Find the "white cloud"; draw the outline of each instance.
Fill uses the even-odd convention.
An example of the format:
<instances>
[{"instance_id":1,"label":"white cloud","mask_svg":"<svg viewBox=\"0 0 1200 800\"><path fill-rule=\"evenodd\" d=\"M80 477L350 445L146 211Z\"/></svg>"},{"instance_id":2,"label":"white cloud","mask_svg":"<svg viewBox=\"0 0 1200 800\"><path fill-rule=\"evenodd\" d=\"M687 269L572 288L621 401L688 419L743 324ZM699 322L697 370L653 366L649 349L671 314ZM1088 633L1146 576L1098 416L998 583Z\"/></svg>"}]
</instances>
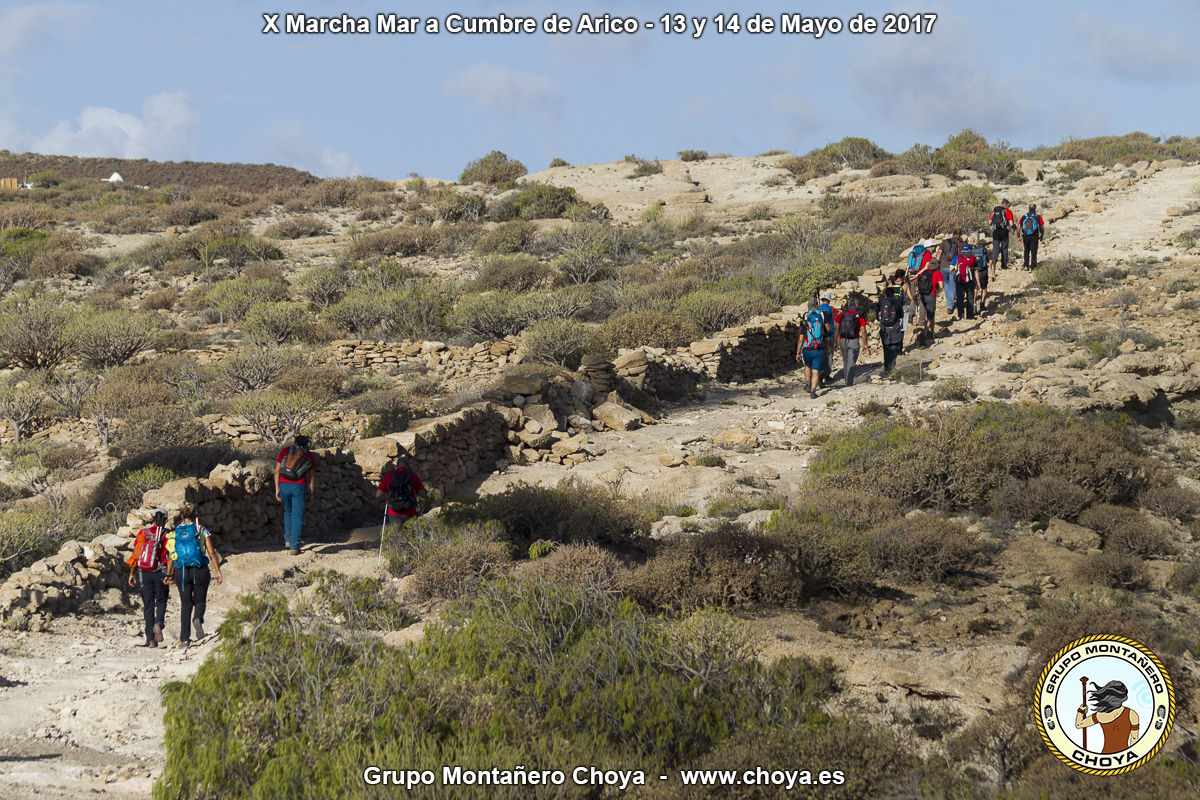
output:
<instances>
[{"instance_id":1,"label":"white cloud","mask_svg":"<svg viewBox=\"0 0 1200 800\"><path fill-rule=\"evenodd\" d=\"M180 160L190 157L193 132L199 120L199 113L182 91L151 96L144 101L142 117L105 107L85 107L74 124L63 120L41 137L32 137L32 149L37 152L66 155Z\"/></svg>"},{"instance_id":2,"label":"white cloud","mask_svg":"<svg viewBox=\"0 0 1200 800\"><path fill-rule=\"evenodd\" d=\"M264 139L267 160L310 172L320 177L343 177L362 175L362 170L353 163L348 153L320 146L311 139L298 119L289 116L279 118L265 134Z\"/></svg>"},{"instance_id":3,"label":"white cloud","mask_svg":"<svg viewBox=\"0 0 1200 800\"><path fill-rule=\"evenodd\" d=\"M557 117L562 98L558 88L550 79L540 75L481 62L452 75L443 81L442 87L448 94L465 99L478 105L504 111L522 110L531 111L547 117Z\"/></svg>"},{"instance_id":4,"label":"white cloud","mask_svg":"<svg viewBox=\"0 0 1200 800\"><path fill-rule=\"evenodd\" d=\"M47 3L14 7L0 13L0 58L21 53L33 52L44 46L48 41L57 36L76 34L89 24L97 11L91 4L71 3Z\"/></svg>"},{"instance_id":5,"label":"white cloud","mask_svg":"<svg viewBox=\"0 0 1200 800\"><path fill-rule=\"evenodd\" d=\"M1129 20L1116 20L1091 14L1075 14L1067 18L1067 28L1074 31L1082 52L1090 57L1092 69L1099 68L1118 78L1148 82L1193 81L1200 66L1200 58L1191 42L1180 35L1166 35L1144 27L1131 27Z\"/></svg>"}]
</instances>

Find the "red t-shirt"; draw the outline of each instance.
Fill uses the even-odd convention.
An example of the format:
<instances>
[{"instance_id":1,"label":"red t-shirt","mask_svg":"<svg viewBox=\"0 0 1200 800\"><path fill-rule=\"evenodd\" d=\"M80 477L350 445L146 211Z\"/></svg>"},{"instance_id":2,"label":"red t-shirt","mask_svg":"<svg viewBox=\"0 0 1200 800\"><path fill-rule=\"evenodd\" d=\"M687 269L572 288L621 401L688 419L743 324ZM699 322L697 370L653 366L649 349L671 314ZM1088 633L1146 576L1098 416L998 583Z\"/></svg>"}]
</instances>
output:
<instances>
[{"instance_id":1,"label":"red t-shirt","mask_svg":"<svg viewBox=\"0 0 1200 800\"><path fill-rule=\"evenodd\" d=\"M857 320L858 326L856 334L861 334L861 331L869 324L864 313L861 310L857 310ZM847 310L839 311L835 310L833 313L835 318L834 331L840 331L840 325L842 318L845 314Z\"/></svg>"},{"instance_id":2,"label":"red t-shirt","mask_svg":"<svg viewBox=\"0 0 1200 800\"><path fill-rule=\"evenodd\" d=\"M295 483L307 485L307 475L299 480L291 480L280 475L279 478L280 483ZM307 454L310 464L310 470L308 474L315 472L315 458L310 450ZM277 464L282 464L290 447L285 447L279 454L277 460Z\"/></svg>"},{"instance_id":3,"label":"red t-shirt","mask_svg":"<svg viewBox=\"0 0 1200 800\"><path fill-rule=\"evenodd\" d=\"M917 270L908 269L909 275L915 275L922 268L929 264L932 260L933 255L931 251L926 250L922 256L919 264Z\"/></svg>"},{"instance_id":4,"label":"red t-shirt","mask_svg":"<svg viewBox=\"0 0 1200 800\"><path fill-rule=\"evenodd\" d=\"M931 276L932 284L930 295L936 294L938 290L943 284L943 278L940 269L930 269L929 272Z\"/></svg>"},{"instance_id":5,"label":"red t-shirt","mask_svg":"<svg viewBox=\"0 0 1200 800\"><path fill-rule=\"evenodd\" d=\"M378 490L382 492L386 495L390 487L393 476L397 470L392 470L384 474L378 486ZM414 496L425 490L422 482L415 472L408 470L411 479ZM408 516L415 515L419 509L415 508L400 510L394 510L389 505L387 509L389 515L403 515Z\"/></svg>"}]
</instances>

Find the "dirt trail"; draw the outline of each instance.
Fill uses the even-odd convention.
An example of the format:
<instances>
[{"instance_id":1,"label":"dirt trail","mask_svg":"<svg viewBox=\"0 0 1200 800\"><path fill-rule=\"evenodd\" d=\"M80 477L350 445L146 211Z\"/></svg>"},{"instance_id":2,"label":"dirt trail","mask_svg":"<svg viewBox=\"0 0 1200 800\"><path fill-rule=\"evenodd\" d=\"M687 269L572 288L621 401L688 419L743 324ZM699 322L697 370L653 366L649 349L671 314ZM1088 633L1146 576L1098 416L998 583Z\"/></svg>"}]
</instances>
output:
<instances>
[{"instance_id":1,"label":"dirt trail","mask_svg":"<svg viewBox=\"0 0 1200 800\"><path fill-rule=\"evenodd\" d=\"M212 587L207 617L209 637L186 650L171 646L151 651L136 646L141 636L140 599L131 613L60 619L45 633L0 632L0 796L14 798L146 798L165 760L160 685L192 675L213 648L214 632L242 592L256 592L261 582L318 567L353 574L374 574L377 528L354 530L341 542L316 545L296 560L276 548L228 554L224 585ZM739 479L751 474L771 489L794 491L814 450L801 444L811 434L858 423L857 406L869 400L918 408L930 402L927 388L879 382L879 348L873 348L854 387L834 389L813 401L793 376L714 391L706 401L667 409L663 423L634 431L594 435L606 454L569 472L547 463L516 467L481 479L474 488L491 493L517 480L551 484L570 474L608 483L628 494L653 493L702 510L718 491L738 491ZM935 636L873 636L897 611L893 602L881 603L842 623L863 633L854 645L834 634L820 614L765 614L750 623L766 637L770 654L799 653L830 656L845 670L849 686L863 695L901 699L938 692L951 697L967 693L962 676L999 686L1021 650L990 639L972 641L961 632L967 619L985 612L1004 615L1005 595L999 589L985 593L981 607L949 611L929 597L934 618L948 627ZM1156 254L1184 223L1173 217L1164 230L1167 207L1188 205L1200 180L1200 166L1168 170L1103 199L1108 208L1098 213L1078 212L1052 227L1047 256L1069 253L1102 259ZM666 467L659 457L708 447L716 433L735 428L750 430L767 446L744 454L724 450L729 468ZM1026 283L1028 273L1001 272L993 289L999 296ZM978 324L954 322L951 331L1003 332L1005 323L997 319ZM178 636L178 599L173 593L168 612L168 637ZM1053 567L1042 564L1023 580L1037 581Z\"/></svg>"}]
</instances>

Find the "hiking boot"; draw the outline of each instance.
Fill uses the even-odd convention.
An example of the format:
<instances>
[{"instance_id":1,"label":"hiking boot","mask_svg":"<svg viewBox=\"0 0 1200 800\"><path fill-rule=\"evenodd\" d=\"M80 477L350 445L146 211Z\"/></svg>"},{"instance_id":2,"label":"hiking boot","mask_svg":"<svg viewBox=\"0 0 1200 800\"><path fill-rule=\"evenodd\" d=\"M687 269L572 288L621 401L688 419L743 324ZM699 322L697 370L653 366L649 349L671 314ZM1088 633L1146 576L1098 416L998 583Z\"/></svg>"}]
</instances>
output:
<instances>
[{"instance_id":1,"label":"hiking boot","mask_svg":"<svg viewBox=\"0 0 1200 800\"><path fill-rule=\"evenodd\" d=\"M182 649L186 649L190 648L191 641L186 639L180 641L180 646Z\"/></svg>"},{"instance_id":2,"label":"hiking boot","mask_svg":"<svg viewBox=\"0 0 1200 800\"><path fill-rule=\"evenodd\" d=\"M154 633L154 638L155 646L163 641L162 625L155 624L153 629Z\"/></svg>"},{"instance_id":3,"label":"hiking boot","mask_svg":"<svg viewBox=\"0 0 1200 800\"><path fill-rule=\"evenodd\" d=\"M205 632L201 621L197 619L193 619L193 630L197 640L205 638Z\"/></svg>"},{"instance_id":4,"label":"hiking boot","mask_svg":"<svg viewBox=\"0 0 1200 800\"><path fill-rule=\"evenodd\" d=\"M299 556L301 552L299 548L295 548L291 548L289 553L293 556Z\"/></svg>"},{"instance_id":5,"label":"hiking boot","mask_svg":"<svg viewBox=\"0 0 1200 800\"><path fill-rule=\"evenodd\" d=\"M154 648L158 647L158 643L152 638L148 638L145 644L145 647L150 648Z\"/></svg>"}]
</instances>

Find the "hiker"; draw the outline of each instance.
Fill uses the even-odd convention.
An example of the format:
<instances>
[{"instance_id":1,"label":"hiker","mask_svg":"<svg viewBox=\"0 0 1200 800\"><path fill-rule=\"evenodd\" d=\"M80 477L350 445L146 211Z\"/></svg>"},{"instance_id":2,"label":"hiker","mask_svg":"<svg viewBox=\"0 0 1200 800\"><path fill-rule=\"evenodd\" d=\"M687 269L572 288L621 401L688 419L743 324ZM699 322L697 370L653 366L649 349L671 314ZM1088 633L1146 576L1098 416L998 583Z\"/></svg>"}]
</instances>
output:
<instances>
[{"instance_id":1,"label":"hiker","mask_svg":"<svg viewBox=\"0 0 1200 800\"><path fill-rule=\"evenodd\" d=\"M834 310L832 304L832 294L827 290L820 295L820 303L818 307L824 318L825 345L826 355L821 375L822 382L828 381L831 377L832 356L834 348Z\"/></svg>"},{"instance_id":2,"label":"hiker","mask_svg":"<svg viewBox=\"0 0 1200 800\"><path fill-rule=\"evenodd\" d=\"M167 559L166 538L167 512L162 508L156 508L153 513L151 527L140 529L136 536L133 553L127 561L130 567L128 585L132 588L136 585L140 591L144 607L145 647L157 647L162 640L168 596L168 588L164 581L163 575Z\"/></svg>"},{"instance_id":3,"label":"hiker","mask_svg":"<svg viewBox=\"0 0 1200 800\"><path fill-rule=\"evenodd\" d=\"M846 308L841 312L834 312L838 346L841 354L843 366L843 375L846 387L853 386L855 367L861 350L863 355L870 356L869 340L864 333L869 324L865 314L860 309L860 299L854 295L848 298Z\"/></svg>"},{"instance_id":4,"label":"hiker","mask_svg":"<svg viewBox=\"0 0 1200 800\"><path fill-rule=\"evenodd\" d=\"M986 313L987 290L989 283L989 271L991 277L995 278L996 263L994 258L989 258L986 240L981 238L973 249L976 260L975 268L975 275L978 294L978 312L981 317Z\"/></svg>"},{"instance_id":5,"label":"hiker","mask_svg":"<svg viewBox=\"0 0 1200 800\"><path fill-rule=\"evenodd\" d=\"M975 300L975 271L977 260L974 251L974 243L969 240L960 250L954 260L952 272L956 287L955 291L956 301L954 310L958 319L973 319L975 314L974 304Z\"/></svg>"},{"instance_id":6,"label":"hiker","mask_svg":"<svg viewBox=\"0 0 1200 800\"><path fill-rule=\"evenodd\" d=\"M385 506L386 516L402 525L413 517L419 514L419 505L418 498L428 497L421 478L412 470L409 456L403 454L397 458L396 466L384 474L377 488L376 499L387 497Z\"/></svg>"},{"instance_id":7,"label":"hiker","mask_svg":"<svg viewBox=\"0 0 1200 800\"><path fill-rule=\"evenodd\" d=\"M906 318L903 309L904 303L896 294L896 286L887 285L877 305L877 318L880 328L881 346L883 354L883 375L888 375L892 370L897 357L902 353Z\"/></svg>"},{"instance_id":8,"label":"hiker","mask_svg":"<svg viewBox=\"0 0 1200 800\"><path fill-rule=\"evenodd\" d=\"M893 289L893 295L901 305L902 313L902 319L900 324L902 334L907 332L914 313L912 307L916 301L910 283L906 278L906 271L902 268L894 271L887 281L887 287Z\"/></svg>"},{"instance_id":9,"label":"hiker","mask_svg":"<svg viewBox=\"0 0 1200 800\"><path fill-rule=\"evenodd\" d=\"M911 319L915 321L915 325L922 327L925 323L924 306L918 301L915 289L915 281L920 270L930 263L933 257L933 251L937 244L934 239L926 239L913 247L909 255L907 269L905 275L906 296L911 306Z\"/></svg>"},{"instance_id":10,"label":"hiker","mask_svg":"<svg viewBox=\"0 0 1200 800\"><path fill-rule=\"evenodd\" d=\"M995 264L999 255L1001 268L1006 270L1009 254L1009 233L1014 226L1014 219L1009 200L1004 198L1000 205L993 209L989 222L992 229L992 246L991 259Z\"/></svg>"},{"instance_id":11,"label":"hiker","mask_svg":"<svg viewBox=\"0 0 1200 800\"><path fill-rule=\"evenodd\" d=\"M826 357L826 335L824 317L819 309L818 300L814 297L809 300L802 326L802 330L796 353L796 361L803 364L810 397L815 398L821 386L821 374Z\"/></svg>"},{"instance_id":12,"label":"hiker","mask_svg":"<svg viewBox=\"0 0 1200 800\"><path fill-rule=\"evenodd\" d=\"M931 342L935 336L934 330L937 302L937 292L943 281L942 271L931 262L918 273L916 279L916 292L920 302L920 307L924 309L925 319L924 325L919 327L918 337L925 337Z\"/></svg>"},{"instance_id":13,"label":"hiker","mask_svg":"<svg viewBox=\"0 0 1200 800\"><path fill-rule=\"evenodd\" d=\"M942 275L944 287L945 302L948 315L954 312L956 297L956 283L953 277L954 261L963 245L962 232L957 229L951 237L943 241L939 248L939 265Z\"/></svg>"},{"instance_id":14,"label":"hiker","mask_svg":"<svg viewBox=\"0 0 1200 800\"><path fill-rule=\"evenodd\" d=\"M279 452L275 469L276 499L282 503L284 514L284 533L286 545L294 557L300 555L302 525L306 502L306 493L309 500L313 499L315 488L315 458L311 452L309 436L297 435L292 444Z\"/></svg>"},{"instance_id":15,"label":"hiker","mask_svg":"<svg viewBox=\"0 0 1200 800\"><path fill-rule=\"evenodd\" d=\"M169 585L175 582L178 588L181 605L180 642L183 647L190 646L193 627L198 641L206 636L203 626L207 595L213 572L218 586L222 581L219 557L213 545L211 533L194 517L167 534L167 551L169 556L164 582Z\"/></svg>"},{"instance_id":16,"label":"hiker","mask_svg":"<svg viewBox=\"0 0 1200 800\"><path fill-rule=\"evenodd\" d=\"M1038 247L1040 242L1044 241L1044 219L1037 213L1036 204L1031 204L1027 213L1021 217L1020 224L1024 249L1023 258L1023 267L1030 269L1036 269L1038 265Z\"/></svg>"}]
</instances>

